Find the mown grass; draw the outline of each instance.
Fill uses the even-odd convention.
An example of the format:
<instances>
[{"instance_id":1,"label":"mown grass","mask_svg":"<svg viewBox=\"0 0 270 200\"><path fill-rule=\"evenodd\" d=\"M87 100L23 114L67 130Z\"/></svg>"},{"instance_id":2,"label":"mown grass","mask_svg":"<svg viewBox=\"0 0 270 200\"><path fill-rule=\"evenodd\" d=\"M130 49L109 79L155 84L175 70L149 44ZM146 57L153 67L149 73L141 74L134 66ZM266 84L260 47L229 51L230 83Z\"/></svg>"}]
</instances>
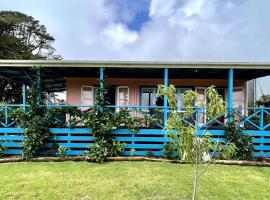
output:
<instances>
[{"instance_id":1,"label":"mown grass","mask_svg":"<svg viewBox=\"0 0 270 200\"><path fill-rule=\"evenodd\" d=\"M0 199L83 199L81 200L91 199L190 199L192 188L192 174L193 170L190 165L185 165L166 163L138 162L108 162L104 164L98 164L83 162L67 162L55 163L57 162L43 163L28 162L26 163L16 163L0 164ZM215 165L210 167L208 171L200 178L199 185L198 199L261 199L270 199L270 168Z\"/></svg>"}]
</instances>

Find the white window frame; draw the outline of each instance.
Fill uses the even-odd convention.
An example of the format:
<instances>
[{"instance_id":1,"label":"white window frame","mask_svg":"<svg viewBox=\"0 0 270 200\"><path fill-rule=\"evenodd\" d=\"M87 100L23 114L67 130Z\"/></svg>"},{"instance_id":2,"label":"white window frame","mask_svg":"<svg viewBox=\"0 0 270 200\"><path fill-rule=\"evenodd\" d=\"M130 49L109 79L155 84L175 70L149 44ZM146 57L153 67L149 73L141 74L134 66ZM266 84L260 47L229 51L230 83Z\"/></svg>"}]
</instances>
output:
<instances>
[{"instance_id":1,"label":"white window frame","mask_svg":"<svg viewBox=\"0 0 270 200\"><path fill-rule=\"evenodd\" d=\"M128 104L129 106L130 94L129 86L117 86L116 89L116 106L120 106L120 100L119 96L120 92L119 93L120 89L124 88L127 89L128 95L127 94L128 98L127 101L128 99ZM119 111L121 109L118 108L115 110Z\"/></svg>"},{"instance_id":2,"label":"white window frame","mask_svg":"<svg viewBox=\"0 0 270 200\"><path fill-rule=\"evenodd\" d=\"M84 99L83 96L83 88L91 88L92 90L92 99L93 101L92 106L94 103L94 95L95 89L94 91L94 86L90 85L81 85L81 103L82 105L86 105L87 104L83 104L83 99ZM91 98L87 99L84 100L90 100L91 100Z\"/></svg>"},{"instance_id":3,"label":"white window frame","mask_svg":"<svg viewBox=\"0 0 270 200\"><path fill-rule=\"evenodd\" d=\"M202 103L206 104L207 102L206 103L207 96L206 98L205 92L207 88L208 87L195 87L195 92L198 93L198 90L203 89L204 91L204 102ZM204 115L202 120L204 121L201 123L199 121L199 124L203 124L206 123L206 116ZM199 106L197 105L196 105L194 106Z\"/></svg>"},{"instance_id":4,"label":"white window frame","mask_svg":"<svg viewBox=\"0 0 270 200\"><path fill-rule=\"evenodd\" d=\"M240 86L238 87L234 87L233 90L236 89L241 89L243 94L243 95L242 99L243 97L242 101L241 99L242 103L241 107L245 107L245 92L244 87ZM233 99L233 101L234 101L234 100Z\"/></svg>"}]
</instances>

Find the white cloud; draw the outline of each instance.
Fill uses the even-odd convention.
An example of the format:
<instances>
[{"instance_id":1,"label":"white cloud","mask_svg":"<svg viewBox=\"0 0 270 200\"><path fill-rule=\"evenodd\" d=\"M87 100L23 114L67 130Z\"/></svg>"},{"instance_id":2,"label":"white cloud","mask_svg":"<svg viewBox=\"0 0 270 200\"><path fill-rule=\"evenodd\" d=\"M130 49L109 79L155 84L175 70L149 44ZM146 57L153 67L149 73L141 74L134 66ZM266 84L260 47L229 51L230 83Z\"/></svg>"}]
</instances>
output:
<instances>
[{"instance_id":1,"label":"white cloud","mask_svg":"<svg viewBox=\"0 0 270 200\"><path fill-rule=\"evenodd\" d=\"M111 24L110 24L105 28L103 32L102 37L106 38L108 41L112 43L112 46L108 45L109 47L113 47L113 49L119 50L125 46L125 45L129 45L133 43L137 40L138 36L137 32L128 30L127 26L124 25L120 23L117 24L113 23Z\"/></svg>"},{"instance_id":2,"label":"white cloud","mask_svg":"<svg viewBox=\"0 0 270 200\"><path fill-rule=\"evenodd\" d=\"M154 18L157 17L166 17L170 15L174 12L175 8L174 8L176 1L174 0L165 0L167 1L161 0L152 0L150 6L149 13L150 17Z\"/></svg>"},{"instance_id":3,"label":"white cloud","mask_svg":"<svg viewBox=\"0 0 270 200\"><path fill-rule=\"evenodd\" d=\"M27 0L29 1L9 0L0 0L1 9L6 10L19 10L27 13L40 20L56 38L55 47L64 59L117 60L189 60L193 61L197 60L212 61L269 61L270 57L270 28L269 24L270 18L270 14L268 10L270 2L266 0L257 1L251 0L158 0L151 0L149 11L149 20L145 22L139 31L130 30L125 23L135 16L134 12L120 12L116 8L115 2L107 0L93 1L82 0L80 1L72 0L68 1L60 0L56 1L52 0L43 1Z\"/></svg>"}]
</instances>

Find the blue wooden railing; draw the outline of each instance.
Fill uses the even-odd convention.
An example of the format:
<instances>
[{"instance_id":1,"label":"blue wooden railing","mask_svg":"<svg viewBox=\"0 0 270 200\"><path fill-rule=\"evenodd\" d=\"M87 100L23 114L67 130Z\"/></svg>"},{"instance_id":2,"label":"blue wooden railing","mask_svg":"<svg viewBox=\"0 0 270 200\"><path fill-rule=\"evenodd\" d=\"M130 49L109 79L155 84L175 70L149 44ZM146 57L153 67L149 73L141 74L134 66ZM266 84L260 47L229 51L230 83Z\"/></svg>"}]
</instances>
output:
<instances>
[{"instance_id":1,"label":"blue wooden railing","mask_svg":"<svg viewBox=\"0 0 270 200\"><path fill-rule=\"evenodd\" d=\"M233 119L237 125L244 127L244 131L245 133L253 136L254 150L254 157L263 156L270 157L270 119L270 108L257 107L239 108L233 110ZM163 154L162 149L166 140L166 133L163 128L164 124L160 122L149 128L142 126L142 128L138 133L134 133L125 128L119 129L114 131L115 139L126 144L123 155L131 155L130 151L134 149L135 151L135 155L141 155L152 154L156 156L162 156ZM61 146L68 147L67 155L82 155L93 142L93 136L91 130L84 128L81 123L78 127L70 128L69 120L73 117L67 113L64 119L65 125L61 128L50 128L50 131L53 137L53 141L55 141ZM14 119L10 118L10 114L14 109L23 108L28 108L28 105L19 105L0 105L0 139L3 139L2 145L8 147L7 154L18 154L22 153L23 129L15 126ZM212 135L212 140L224 141L224 134L223 127L226 122L227 111L211 119L207 120L205 114L206 109L197 107L194 114L199 125L199 130L197 134L204 134L206 126L208 128L207 132ZM163 119L162 113L163 107L148 106L109 106L114 114L114 109L128 109L132 115L137 116L147 115L151 117L157 117ZM90 108L90 106L84 105L48 105L48 107L73 107ZM194 127L194 123L186 119L182 120ZM157 114L152 110L159 110L161 114ZM48 142L48 146L52 145L52 142ZM170 111L168 111L168 119L170 115ZM180 107L178 112L181 112Z\"/></svg>"}]
</instances>

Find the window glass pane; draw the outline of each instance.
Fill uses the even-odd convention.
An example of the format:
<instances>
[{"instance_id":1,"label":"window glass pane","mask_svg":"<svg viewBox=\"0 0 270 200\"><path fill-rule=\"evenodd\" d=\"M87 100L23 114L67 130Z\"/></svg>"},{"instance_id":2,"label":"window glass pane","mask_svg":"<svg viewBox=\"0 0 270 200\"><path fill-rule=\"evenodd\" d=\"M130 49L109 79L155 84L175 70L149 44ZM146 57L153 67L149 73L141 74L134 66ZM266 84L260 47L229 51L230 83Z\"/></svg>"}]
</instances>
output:
<instances>
[{"instance_id":1,"label":"window glass pane","mask_svg":"<svg viewBox=\"0 0 270 200\"><path fill-rule=\"evenodd\" d=\"M83 87L82 92L82 99L93 99L93 91L92 87Z\"/></svg>"},{"instance_id":2,"label":"window glass pane","mask_svg":"<svg viewBox=\"0 0 270 200\"><path fill-rule=\"evenodd\" d=\"M157 89L155 88L142 88L142 106L154 106L156 105L157 97L157 93L156 95Z\"/></svg>"},{"instance_id":3,"label":"window glass pane","mask_svg":"<svg viewBox=\"0 0 270 200\"><path fill-rule=\"evenodd\" d=\"M119 106L124 106L128 105L129 96L128 89L129 88L119 88L119 95L118 93L119 97L118 95L119 101Z\"/></svg>"},{"instance_id":4,"label":"window glass pane","mask_svg":"<svg viewBox=\"0 0 270 200\"><path fill-rule=\"evenodd\" d=\"M206 98L205 95L205 89L197 89L198 97L198 102L196 103L200 104L205 103Z\"/></svg>"},{"instance_id":5,"label":"window glass pane","mask_svg":"<svg viewBox=\"0 0 270 200\"><path fill-rule=\"evenodd\" d=\"M243 107L244 105L244 93L242 88L234 88L233 91L233 106L236 107Z\"/></svg>"},{"instance_id":6,"label":"window glass pane","mask_svg":"<svg viewBox=\"0 0 270 200\"><path fill-rule=\"evenodd\" d=\"M81 97L81 104L86 105L93 105L94 101L93 103L94 96L94 92L93 90L94 90L92 86L82 86ZM82 108L84 110L89 108L84 108L86 107Z\"/></svg>"},{"instance_id":7,"label":"window glass pane","mask_svg":"<svg viewBox=\"0 0 270 200\"><path fill-rule=\"evenodd\" d=\"M149 93L143 93L142 96L142 106L150 106L150 97Z\"/></svg>"},{"instance_id":8,"label":"window glass pane","mask_svg":"<svg viewBox=\"0 0 270 200\"><path fill-rule=\"evenodd\" d=\"M242 101L244 98L244 96L242 88L234 88L233 93L233 100L238 101Z\"/></svg>"}]
</instances>

